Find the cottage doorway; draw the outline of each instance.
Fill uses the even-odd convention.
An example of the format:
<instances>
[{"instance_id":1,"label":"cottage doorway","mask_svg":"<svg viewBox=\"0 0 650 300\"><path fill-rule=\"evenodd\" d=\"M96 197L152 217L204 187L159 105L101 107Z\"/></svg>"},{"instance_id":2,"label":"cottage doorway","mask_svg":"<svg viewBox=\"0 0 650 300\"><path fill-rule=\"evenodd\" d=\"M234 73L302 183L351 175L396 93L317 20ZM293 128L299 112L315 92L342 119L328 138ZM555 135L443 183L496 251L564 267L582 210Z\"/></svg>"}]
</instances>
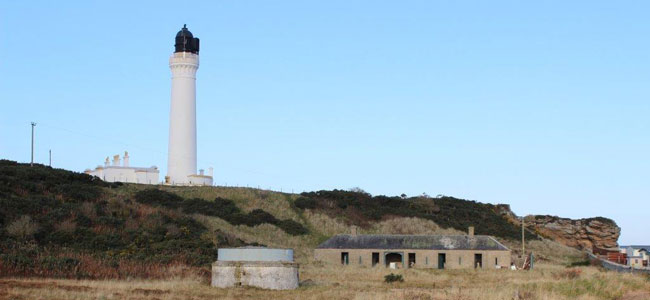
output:
<instances>
[{"instance_id":1,"label":"cottage doorway","mask_svg":"<svg viewBox=\"0 0 650 300\"><path fill-rule=\"evenodd\" d=\"M475 254L474 264L475 268L482 268L482 254L477 254L479 253Z\"/></svg>"},{"instance_id":2,"label":"cottage doorway","mask_svg":"<svg viewBox=\"0 0 650 300\"><path fill-rule=\"evenodd\" d=\"M403 254L399 252L391 252L385 254L385 263L386 267L389 267L391 263L394 263L397 268L399 268L403 267L403 262L404 262L403 258Z\"/></svg>"},{"instance_id":3,"label":"cottage doorway","mask_svg":"<svg viewBox=\"0 0 650 300\"><path fill-rule=\"evenodd\" d=\"M341 255L341 264L346 265L350 264L349 263L349 253L347 252L342 252Z\"/></svg>"},{"instance_id":4,"label":"cottage doorway","mask_svg":"<svg viewBox=\"0 0 650 300\"><path fill-rule=\"evenodd\" d=\"M439 253L438 256L438 269L443 269L445 268L446 260L446 254L444 253Z\"/></svg>"},{"instance_id":5,"label":"cottage doorway","mask_svg":"<svg viewBox=\"0 0 650 300\"><path fill-rule=\"evenodd\" d=\"M379 265L380 260L379 253L377 252L373 252L372 255L372 265L373 267L377 265L378 263Z\"/></svg>"},{"instance_id":6,"label":"cottage doorway","mask_svg":"<svg viewBox=\"0 0 650 300\"><path fill-rule=\"evenodd\" d=\"M408 253L408 267L411 268L415 266L416 262L416 254L414 253Z\"/></svg>"}]
</instances>

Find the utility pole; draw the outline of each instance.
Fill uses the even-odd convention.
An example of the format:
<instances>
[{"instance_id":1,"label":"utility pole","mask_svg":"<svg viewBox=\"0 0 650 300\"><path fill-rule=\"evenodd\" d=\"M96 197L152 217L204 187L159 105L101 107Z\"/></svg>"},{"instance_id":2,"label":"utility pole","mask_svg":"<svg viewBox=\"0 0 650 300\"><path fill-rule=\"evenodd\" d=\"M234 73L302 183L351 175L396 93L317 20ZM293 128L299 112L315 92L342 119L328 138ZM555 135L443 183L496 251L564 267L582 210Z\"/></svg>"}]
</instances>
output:
<instances>
[{"instance_id":1,"label":"utility pole","mask_svg":"<svg viewBox=\"0 0 650 300\"><path fill-rule=\"evenodd\" d=\"M31 161L30 166L33 166L34 160L34 129L36 125L36 123L35 122L31 122L31 157Z\"/></svg>"}]
</instances>

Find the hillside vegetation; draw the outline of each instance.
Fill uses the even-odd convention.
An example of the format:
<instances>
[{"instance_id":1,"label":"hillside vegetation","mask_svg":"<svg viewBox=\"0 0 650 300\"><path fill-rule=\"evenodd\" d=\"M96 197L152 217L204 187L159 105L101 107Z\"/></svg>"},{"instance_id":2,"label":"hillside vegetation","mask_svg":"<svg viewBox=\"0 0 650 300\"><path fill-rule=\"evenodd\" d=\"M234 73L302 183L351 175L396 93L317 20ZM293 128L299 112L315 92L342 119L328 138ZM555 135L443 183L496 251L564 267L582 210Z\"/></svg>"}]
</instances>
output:
<instances>
[{"instance_id":1,"label":"hillside vegetation","mask_svg":"<svg viewBox=\"0 0 650 300\"><path fill-rule=\"evenodd\" d=\"M475 226L478 234L494 235L506 243L514 244L519 235L518 227L508 222L491 205L447 197L437 198L372 196L361 191L318 191L298 195L245 188L209 187L178 187L107 183L87 175L39 165L31 166L0 159L0 275L48 276L82 278L127 278L134 277L161 278L183 274L207 274L211 262L215 260L217 248L253 245L294 248L299 263L311 263L313 248L334 234L346 233L351 225L357 225L363 233L435 234L463 234L469 225ZM537 241L540 247L549 248L549 241ZM560 260L549 255L549 260Z\"/></svg>"}]
</instances>

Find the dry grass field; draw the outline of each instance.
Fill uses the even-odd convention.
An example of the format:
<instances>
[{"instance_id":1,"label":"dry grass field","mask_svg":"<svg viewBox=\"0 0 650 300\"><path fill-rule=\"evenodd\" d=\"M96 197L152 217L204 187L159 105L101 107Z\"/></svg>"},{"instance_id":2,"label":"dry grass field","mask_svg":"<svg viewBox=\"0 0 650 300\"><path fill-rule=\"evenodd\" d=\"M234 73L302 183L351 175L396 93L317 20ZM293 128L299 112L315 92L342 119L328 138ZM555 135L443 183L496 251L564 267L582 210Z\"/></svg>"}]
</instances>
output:
<instances>
[{"instance_id":1,"label":"dry grass field","mask_svg":"<svg viewBox=\"0 0 650 300\"><path fill-rule=\"evenodd\" d=\"M210 287L207 278L193 277L174 278L167 280L103 280L105 281L8 278L0 279L0 297L4 299L458 299L597 299L610 299L633 300L650 299L650 277L636 274L625 274L603 271L593 267L568 268L557 265L540 265L532 271L488 270L431 270L413 269L392 271L403 276L405 282L388 284L382 278L391 272L383 268L364 268L329 266L322 266L318 264L308 264L301 267L300 273L301 281L308 282L294 291L269 291L253 288L218 289Z\"/></svg>"}]
</instances>

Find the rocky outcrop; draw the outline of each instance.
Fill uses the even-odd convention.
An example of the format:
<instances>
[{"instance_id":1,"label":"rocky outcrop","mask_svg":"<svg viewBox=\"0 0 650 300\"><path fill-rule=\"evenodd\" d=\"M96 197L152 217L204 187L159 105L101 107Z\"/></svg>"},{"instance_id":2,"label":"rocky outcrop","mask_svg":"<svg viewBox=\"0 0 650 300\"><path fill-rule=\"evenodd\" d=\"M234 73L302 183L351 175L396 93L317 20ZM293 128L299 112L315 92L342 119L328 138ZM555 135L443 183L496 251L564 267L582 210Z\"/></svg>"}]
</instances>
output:
<instances>
[{"instance_id":1,"label":"rocky outcrop","mask_svg":"<svg viewBox=\"0 0 650 300\"><path fill-rule=\"evenodd\" d=\"M603 248L610 248L619 247L617 242L620 235L620 229L613 220L601 217L581 219L571 219L545 215L525 216L526 227L532 226L541 235L571 247L582 249L593 249L594 247Z\"/></svg>"},{"instance_id":2,"label":"rocky outcrop","mask_svg":"<svg viewBox=\"0 0 650 300\"><path fill-rule=\"evenodd\" d=\"M593 249L593 247L604 248L613 248L618 247L618 240L621 230L613 220L601 217L581 219L572 219L546 215L531 215L525 217L525 224L527 229L536 232L542 236L556 241L568 246L580 249ZM520 218L512 212L509 205L503 204L495 205L496 212L514 224L520 225Z\"/></svg>"}]
</instances>

